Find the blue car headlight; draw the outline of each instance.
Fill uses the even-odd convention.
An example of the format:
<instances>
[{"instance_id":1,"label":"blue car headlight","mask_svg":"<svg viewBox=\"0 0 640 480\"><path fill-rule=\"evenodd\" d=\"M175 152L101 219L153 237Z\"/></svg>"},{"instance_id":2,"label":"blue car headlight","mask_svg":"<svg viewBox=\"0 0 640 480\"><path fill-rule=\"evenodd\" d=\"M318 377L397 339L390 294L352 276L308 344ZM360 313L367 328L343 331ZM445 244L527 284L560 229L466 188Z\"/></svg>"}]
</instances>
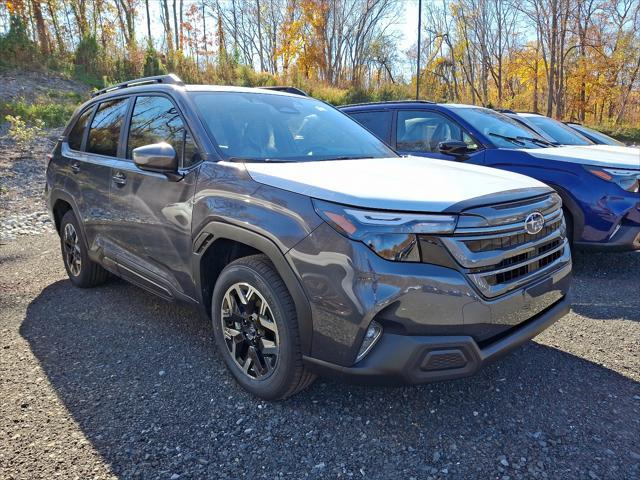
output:
<instances>
[{"instance_id":1,"label":"blue car headlight","mask_svg":"<svg viewBox=\"0 0 640 480\"><path fill-rule=\"evenodd\" d=\"M589 172L603 180L617 184L624 190L635 193L640 192L640 170L620 169L600 168L589 166L584 166Z\"/></svg>"}]
</instances>

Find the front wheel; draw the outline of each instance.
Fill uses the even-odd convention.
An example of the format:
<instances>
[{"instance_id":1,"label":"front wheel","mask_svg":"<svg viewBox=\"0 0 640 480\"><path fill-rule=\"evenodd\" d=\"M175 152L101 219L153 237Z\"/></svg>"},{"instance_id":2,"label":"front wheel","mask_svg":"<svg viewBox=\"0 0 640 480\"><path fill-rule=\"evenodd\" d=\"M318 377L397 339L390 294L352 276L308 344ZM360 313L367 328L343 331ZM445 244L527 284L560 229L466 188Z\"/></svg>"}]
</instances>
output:
<instances>
[{"instance_id":1,"label":"front wheel","mask_svg":"<svg viewBox=\"0 0 640 480\"><path fill-rule=\"evenodd\" d=\"M212 317L215 340L228 368L238 382L250 393L267 400L283 399L295 394L311 384L316 377L304 369L302 359L295 307L287 288L270 261L265 255L254 255L236 260L225 267L217 279L212 298Z\"/></svg>"}]
</instances>

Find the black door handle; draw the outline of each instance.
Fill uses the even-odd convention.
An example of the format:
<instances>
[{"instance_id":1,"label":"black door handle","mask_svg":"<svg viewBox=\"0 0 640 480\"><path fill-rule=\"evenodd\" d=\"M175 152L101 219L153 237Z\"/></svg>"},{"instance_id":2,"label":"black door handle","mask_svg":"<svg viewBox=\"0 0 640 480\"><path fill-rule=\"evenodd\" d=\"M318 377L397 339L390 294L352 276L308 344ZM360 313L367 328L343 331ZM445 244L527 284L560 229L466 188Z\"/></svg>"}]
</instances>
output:
<instances>
[{"instance_id":1,"label":"black door handle","mask_svg":"<svg viewBox=\"0 0 640 480\"><path fill-rule=\"evenodd\" d=\"M119 171L112 176L112 178L114 183L118 186L123 186L126 184L127 180L126 176L123 172Z\"/></svg>"},{"instance_id":2,"label":"black door handle","mask_svg":"<svg viewBox=\"0 0 640 480\"><path fill-rule=\"evenodd\" d=\"M70 167L71 167L72 172L75 174L80 172L80 164L77 162L73 162L75 163L72 163Z\"/></svg>"}]
</instances>

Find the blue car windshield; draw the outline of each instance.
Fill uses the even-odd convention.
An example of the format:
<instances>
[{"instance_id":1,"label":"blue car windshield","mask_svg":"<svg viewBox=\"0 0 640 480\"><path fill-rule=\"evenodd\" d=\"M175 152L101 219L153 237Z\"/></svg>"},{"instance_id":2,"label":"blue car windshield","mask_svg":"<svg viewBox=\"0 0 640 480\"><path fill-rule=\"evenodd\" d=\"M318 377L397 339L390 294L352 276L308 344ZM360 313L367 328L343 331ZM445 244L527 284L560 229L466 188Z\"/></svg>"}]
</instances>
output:
<instances>
[{"instance_id":1,"label":"blue car windshield","mask_svg":"<svg viewBox=\"0 0 640 480\"><path fill-rule=\"evenodd\" d=\"M501 113L485 108L479 107L457 106L450 106L454 112L479 131L498 148L542 148L551 145L536 133L518 122Z\"/></svg>"},{"instance_id":2,"label":"blue car windshield","mask_svg":"<svg viewBox=\"0 0 640 480\"><path fill-rule=\"evenodd\" d=\"M253 92L227 92L193 91L190 95L214 142L225 159L237 161L306 161L393 157L398 155L354 120L325 103L306 97Z\"/></svg>"},{"instance_id":3,"label":"blue car windshield","mask_svg":"<svg viewBox=\"0 0 640 480\"><path fill-rule=\"evenodd\" d=\"M571 128L585 134L585 136L589 136L594 138L601 143L605 145L625 146L625 144L605 134L593 129L577 124L569 124Z\"/></svg>"},{"instance_id":4,"label":"blue car windshield","mask_svg":"<svg viewBox=\"0 0 640 480\"><path fill-rule=\"evenodd\" d=\"M591 145L594 143L568 126L554 119L540 115L532 115L526 117L530 122L543 131L556 142L561 145Z\"/></svg>"}]
</instances>

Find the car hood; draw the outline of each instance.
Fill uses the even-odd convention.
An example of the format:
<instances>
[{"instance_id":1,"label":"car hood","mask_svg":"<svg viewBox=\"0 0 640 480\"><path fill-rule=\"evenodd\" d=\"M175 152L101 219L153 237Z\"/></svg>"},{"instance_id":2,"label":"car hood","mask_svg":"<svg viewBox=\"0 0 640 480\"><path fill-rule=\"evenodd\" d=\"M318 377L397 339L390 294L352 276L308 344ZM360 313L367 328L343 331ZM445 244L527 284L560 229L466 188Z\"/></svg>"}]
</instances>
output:
<instances>
[{"instance_id":1,"label":"car hood","mask_svg":"<svg viewBox=\"0 0 640 480\"><path fill-rule=\"evenodd\" d=\"M467 205L474 199L481 197L484 203L492 203L489 196L504 197L505 192L511 192L515 198L524 198L552 190L538 181L516 173L473 165L416 157L394 157L372 159L327 161L312 161L284 163L246 163L245 167L252 178L259 183L320 199L359 207L391 210L429 212L456 211L456 204Z\"/></svg>"},{"instance_id":2,"label":"car hood","mask_svg":"<svg viewBox=\"0 0 640 480\"><path fill-rule=\"evenodd\" d=\"M539 158L545 158L551 160L562 161L580 164L604 167L640 169L640 148L604 145L591 145L589 146L564 146L553 148L530 149L524 150L529 154Z\"/></svg>"}]
</instances>

